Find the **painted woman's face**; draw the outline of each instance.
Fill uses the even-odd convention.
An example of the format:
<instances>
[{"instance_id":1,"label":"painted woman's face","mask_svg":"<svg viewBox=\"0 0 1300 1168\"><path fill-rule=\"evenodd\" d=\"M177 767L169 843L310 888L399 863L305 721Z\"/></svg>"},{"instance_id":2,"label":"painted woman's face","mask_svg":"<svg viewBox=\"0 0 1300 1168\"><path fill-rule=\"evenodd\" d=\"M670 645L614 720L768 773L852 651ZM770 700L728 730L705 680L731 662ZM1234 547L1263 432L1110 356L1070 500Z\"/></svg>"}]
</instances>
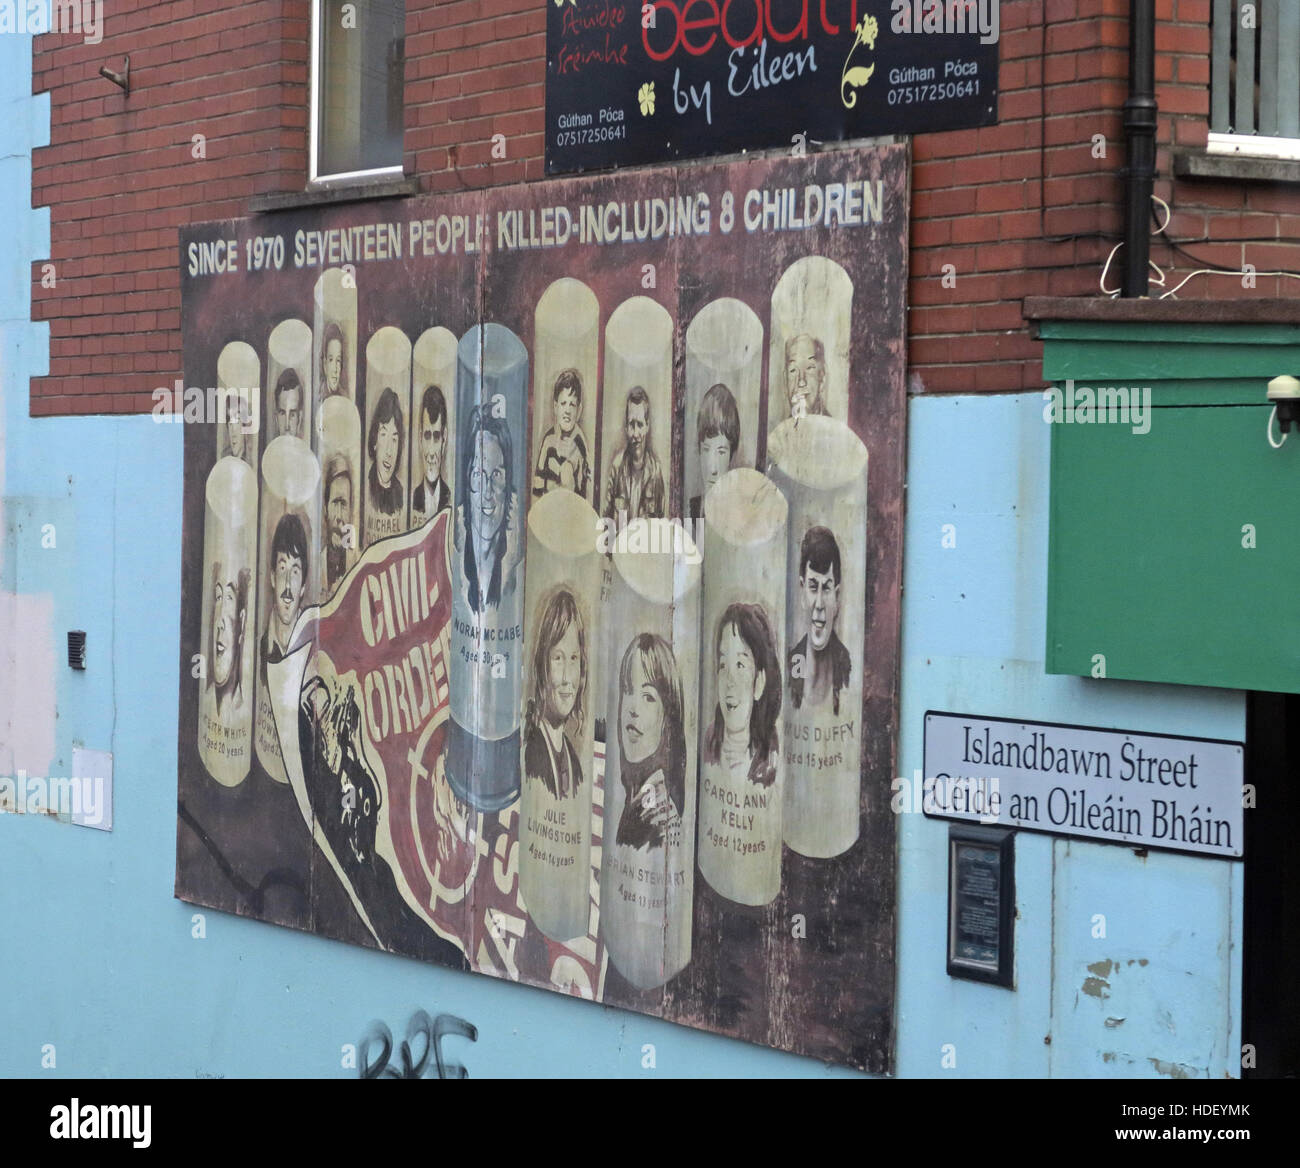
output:
<instances>
[{"instance_id":1,"label":"painted woman's face","mask_svg":"<svg viewBox=\"0 0 1300 1168\"><path fill-rule=\"evenodd\" d=\"M765 680L763 672L757 669L752 652L733 624L727 624L720 636L717 669L718 701L726 730L731 734L748 733L753 706L764 690Z\"/></svg>"},{"instance_id":2,"label":"painted woman's face","mask_svg":"<svg viewBox=\"0 0 1300 1168\"><path fill-rule=\"evenodd\" d=\"M582 666L577 624L571 622L563 635L550 652L547 664L548 672L548 702L551 721L558 726L567 720L573 711L580 683Z\"/></svg>"},{"instance_id":3,"label":"painted woman's face","mask_svg":"<svg viewBox=\"0 0 1300 1168\"><path fill-rule=\"evenodd\" d=\"M471 505L472 521L480 539L491 540L505 519L507 473L501 446L494 435L483 432L473 453L468 484L472 495Z\"/></svg>"},{"instance_id":4,"label":"painted woman's face","mask_svg":"<svg viewBox=\"0 0 1300 1168\"><path fill-rule=\"evenodd\" d=\"M620 728L620 742L624 756L630 763L639 763L652 755L659 747L664 721L663 706L659 694L645 673L640 653L635 653L631 670L631 692L621 693Z\"/></svg>"},{"instance_id":5,"label":"painted woman's face","mask_svg":"<svg viewBox=\"0 0 1300 1168\"><path fill-rule=\"evenodd\" d=\"M378 430L376 441L377 476L381 485L386 488L391 484L396 469L399 444L398 427L394 421L386 421L381 424Z\"/></svg>"}]
</instances>

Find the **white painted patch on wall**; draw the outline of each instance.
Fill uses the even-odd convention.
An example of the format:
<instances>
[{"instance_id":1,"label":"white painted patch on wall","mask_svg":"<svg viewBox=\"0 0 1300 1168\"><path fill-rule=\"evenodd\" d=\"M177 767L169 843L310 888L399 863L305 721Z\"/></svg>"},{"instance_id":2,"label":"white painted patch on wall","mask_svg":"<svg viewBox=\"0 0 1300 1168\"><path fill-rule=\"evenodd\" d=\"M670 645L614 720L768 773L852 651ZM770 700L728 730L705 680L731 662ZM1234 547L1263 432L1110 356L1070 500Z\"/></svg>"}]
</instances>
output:
<instances>
[{"instance_id":1,"label":"white painted patch on wall","mask_svg":"<svg viewBox=\"0 0 1300 1168\"><path fill-rule=\"evenodd\" d=\"M73 747L73 773L82 794L82 805L79 811L74 808L71 818L72 823L108 831L113 829L113 756L112 752Z\"/></svg>"},{"instance_id":2,"label":"white painted patch on wall","mask_svg":"<svg viewBox=\"0 0 1300 1168\"><path fill-rule=\"evenodd\" d=\"M0 774L16 774L19 769L38 775L47 775L55 754L55 674L53 614L53 597L48 594L27 595L0 591Z\"/></svg>"},{"instance_id":3,"label":"white painted patch on wall","mask_svg":"<svg viewBox=\"0 0 1300 1168\"><path fill-rule=\"evenodd\" d=\"M0 774L15 775L20 768L40 776L47 773L55 754L55 669L52 594L25 595L0 588ZM9 381L1 358L7 346L0 345L0 582L18 578L15 564L6 569L6 561L16 552L5 516L6 472L6 415L5 386Z\"/></svg>"}]
</instances>

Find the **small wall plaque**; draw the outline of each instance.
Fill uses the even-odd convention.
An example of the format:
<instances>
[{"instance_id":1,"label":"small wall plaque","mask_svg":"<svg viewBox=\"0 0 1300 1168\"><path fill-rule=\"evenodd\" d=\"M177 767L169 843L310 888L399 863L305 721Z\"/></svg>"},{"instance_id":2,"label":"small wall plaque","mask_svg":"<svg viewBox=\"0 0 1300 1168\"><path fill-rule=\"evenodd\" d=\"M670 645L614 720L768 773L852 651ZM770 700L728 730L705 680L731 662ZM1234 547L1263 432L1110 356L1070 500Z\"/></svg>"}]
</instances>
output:
<instances>
[{"instance_id":1,"label":"small wall plaque","mask_svg":"<svg viewBox=\"0 0 1300 1168\"><path fill-rule=\"evenodd\" d=\"M949 832L949 885L947 974L1013 988L1014 924L1014 833L1008 830L952 825Z\"/></svg>"}]
</instances>

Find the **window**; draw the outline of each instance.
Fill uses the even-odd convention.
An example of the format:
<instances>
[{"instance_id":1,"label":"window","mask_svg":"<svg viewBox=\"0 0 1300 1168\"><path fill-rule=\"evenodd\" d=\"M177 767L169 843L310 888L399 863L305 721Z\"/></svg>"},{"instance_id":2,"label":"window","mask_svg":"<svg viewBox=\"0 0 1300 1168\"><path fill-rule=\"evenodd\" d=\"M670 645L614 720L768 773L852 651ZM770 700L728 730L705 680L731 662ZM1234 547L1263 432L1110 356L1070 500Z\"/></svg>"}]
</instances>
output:
<instances>
[{"instance_id":1,"label":"window","mask_svg":"<svg viewBox=\"0 0 1300 1168\"><path fill-rule=\"evenodd\" d=\"M1209 153L1300 159L1300 4L1295 0L1214 0L1212 12L1211 120L1208 147Z\"/></svg>"},{"instance_id":2,"label":"window","mask_svg":"<svg viewBox=\"0 0 1300 1168\"><path fill-rule=\"evenodd\" d=\"M402 175L405 0L313 0L310 159L310 179L313 184L338 183L365 177Z\"/></svg>"}]
</instances>

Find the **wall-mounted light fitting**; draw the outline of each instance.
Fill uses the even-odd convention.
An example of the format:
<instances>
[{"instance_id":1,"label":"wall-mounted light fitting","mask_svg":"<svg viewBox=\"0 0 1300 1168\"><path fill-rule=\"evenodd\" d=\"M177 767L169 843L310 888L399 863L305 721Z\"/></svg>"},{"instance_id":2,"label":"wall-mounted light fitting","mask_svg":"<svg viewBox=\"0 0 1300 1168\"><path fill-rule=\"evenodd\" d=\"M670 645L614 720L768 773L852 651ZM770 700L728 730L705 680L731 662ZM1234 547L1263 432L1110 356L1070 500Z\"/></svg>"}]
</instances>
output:
<instances>
[{"instance_id":1,"label":"wall-mounted light fitting","mask_svg":"<svg viewBox=\"0 0 1300 1168\"><path fill-rule=\"evenodd\" d=\"M1269 418L1266 431L1269 443L1275 449L1280 448L1285 441L1291 425L1295 423L1300 430L1300 380L1293 376L1283 375L1270 379L1267 389L1267 398L1273 405ZM1280 436L1276 442L1273 436L1274 418L1277 422Z\"/></svg>"}]
</instances>

